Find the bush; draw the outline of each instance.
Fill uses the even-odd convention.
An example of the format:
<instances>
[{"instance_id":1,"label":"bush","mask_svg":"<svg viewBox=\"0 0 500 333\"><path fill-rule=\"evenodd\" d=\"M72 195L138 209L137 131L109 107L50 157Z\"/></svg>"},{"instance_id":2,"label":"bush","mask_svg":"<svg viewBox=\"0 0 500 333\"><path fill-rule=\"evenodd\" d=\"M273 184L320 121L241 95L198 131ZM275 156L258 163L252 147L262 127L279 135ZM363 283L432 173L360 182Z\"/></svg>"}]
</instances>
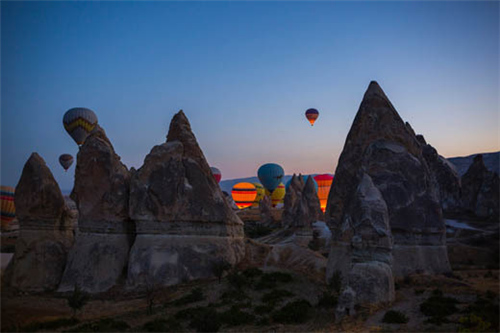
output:
<instances>
[{"instance_id":1,"label":"bush","mask_svg":"<svg viewBox=\"0 0 500 333\"><path fill-rule=\"evenodd\" d=\"M194 329L198 332L217 332L222 325L221 318L220 320L220 315L214 308L210 307L206 307L202 308L199 308L194 314L190 322L189 326Z\"/></svg>"},{"instance_id":2,"label":"bush","mask_svg":"<svg viewBox=\"0 0 500 333\"><path fill-rule=\"evenodd\" d=\"M262 302L273 306L279 303L285 298L294 296L294 294L286 290L282 290L280 289L278 290L274 290L268 293L264 294L262 298Z\"/></svg>"},{"instance_id":3,"label":"bush","mask_svg":"<svg viewBox=\"0 0 500 333\"><path fill-rule=\"evenodd\" d=\"M298 324L306 322L310 317L311 310L312 306L308 301L304 300L296 300L286 305L281 309L274 313L272 317L275 322L286 324Z\"/></svg>"},{"instance_id":4,"label":"bush","mask_svg":"<svg viewBox=\"0 0 500 333\"><path fill-rule=\"evenodd\" d=\"M88 294L82 291L78 285L79 284L75 284L73 292L67 299L67 303L69 307L73 310L73 317L76 317L77 311L81 310L87 303L90 298Z\"/></svg>"},{"instance_id":5,"label":"bush","mask_svg":"<svg viewBox=\"0 0 500 333\"><path fill-rule=\"evenodd\" d=\"M269 317L263 317L261 318L256 321L256 325L259 326L265 326L270 324L270 322Z\"/></svg>"},{"instance_id":6,"label":"bush","mask_svg":"<svg viewBox=\"0 0 500 333\"><path fill-rule=\"evenodd\" d=\"M399 311L392 310L388 310L385 314L381 322L388 323L403 324L408 322L409 318L403 313Z\"/></svg>"},{"instance_id":7,"label":"bush","mask_svg":"<svg viewBox=\"0 0 500 333\"><path fill-rule=\"evenodd\" d=\"M342 288L342 276L341 271L337 270L333 273L333 274L329 282L329 287L336 295L340 295L340 292Z\"/></svg>"},{"instance_id":8,"label":"bush","mask_svg":"<svg viewBox=\"0 0 500 333\"><path fill-rule=\"evenodd\" d=\"M446 322L446 317L457 312L456 304L459 302L456 299L448 297L444 297L441 290L436 289L433 292L431 297L430 297L421 304L420 307L421 312L427 316L431 317L427 322L434 323L440 325L441 323Z\"/></svg>"},{"instance_id":9,"label":"bush","mask_svg":"<svg viewBox=\"0 0 500 333\"><path fill-rule=\"evenodd\" d=\"M192 308L189 308L178 311L174 316L175 319L182 320L186 320L196 316L200 312L204 311L204 308L202 307L196 307Z\"/></svg>"},{"instance_id":10,"label":"bush","mask_svg":"<svg viewBox=\"0 0 500 333\"><path fill-rule=\"evenodd\" d=\"M249 313L241 311L238 307L233 306L228 310L220 314L220 319L221 321L229 326L235 326L249 324L255 321L255 316Z\"/></svg>"},{"instance_id":11,"label":"bush","mask_svg":"<svg viewBox=\"0 0 500 333\"><path fill-rule=\"evenodd\" d=\"M228 290L224 292L221 296L221 299L225 302L239 302L243 300L249 299L249 297L245 292L240 289L237 289L233 290Z\"/></svg>"},{"instance_id":12,"label":"bush","mask_svg":"<svg viewBox=\"0 0 500 333\"><path fill-rule=\"evenodd\" d=\"M220 285L221 281L223 274L227 271L231 269L231 264L227 261L223 259L215 260L212 264L212 271L214 274L218 279Z\"/></svg>"},{"instance_id":13,"label":"bush","mask_svg":"<svg viewBox=\"0 0 500 333\"><path fill-rule=\"evenodd\" d=\"M263 272L261 269L252 267L252 268L245 269L242 273L246 278L251 279L251 280L260 276L264 273Z\"/></svg>"},{"instance_id":14,"label":"bush","mask_svg":"<svg viewBox=\"0 0 500 333\"><path fill-rule=\"evenodd\" d=\"M172 318L166 319L162 319L158 318L154 320L147 323L143 325L143 330L147 332L178 332L182 330L182 326L181 323L176 320Z\"/></svg>"},{"instance_id":15,"label":"bush","mask_svg":"<svg viewBox=\"0 0 500 333\"><path fill-rule=\"evenodd\" d=\"M97 321L99 322L86 323L66 332L122 332L130 328L128 324L122 321L118 321L111 318L107 318Z\"/></svg>"},{"instance_id":16,"label":"bush","mask_svg":"<svg viewBox=\"0 0 500 333\"><path fill-rule=\"evenodd\" d=\"M203 301L205 297L201 288L194 288L189 294L182 297L172 302L173 306L181 306L192 303Z\"/></svg>"},{"instance_id":17,"label":"bush","mask_svg":"<svg viewBox=\"0 0 500 333\"><path fill-rule=\"evenodd\" d=\"M254 309L254 313L260 315L268 314L272 312L274 309L274 304L268 304L264 305L260 305L255 307Z\"/></svg>"},{"instance_id":18,"label":"bush","mask_svg":"<svg viewBox=\"0 0 500 333\"><path fill-rule=\"evenodd\" d=\"M458 328L458 332L485 332L490 329L492 323L486 322L480 317L474 314L469 314L469 315L459 318L459 323L463 326Z\"/></svg>"},{"instance_id":19,"label":"bush","mask_svg":"<svg viewBox=\"0 0 500 333\"><path fill-rule=\"evenodd\" d=\"M280 272L274 272L270 273L264 273L261 277L259 281L255 286L255 289L259 290L266 289L271 289L276 287L278 282L279 283L288 283L292 281L294 281L293 280L292 276L288 273Z\"/></svg>"},{"instance_id":20,"label":"bush","mask_svg":"<svg viewBox=\"0 0 500 333\"><path fill-rule=\"evenodd\" d=\"M229 273L227 277L228 281L229 284L236 289L242 289L246 286L249 286L252 282L240 272L235 270L230 273Z\"/></svg>"},{"instance_id":21,"label":"bush","mask_svg":"<svg viewBox=\"0 0 500 333\"><path fill-rule=\"evenodd\" d=\"M426 291L423 289L415 289L414 293L416 294L414 295L420 295L424 293Z\"/></svg>"},{"instance_id":22,"label":"bush","mask_svg":"<svg viewBox=\"0 0 500 333\"><path fill-rule=\"evenodd\" d=\"M338 302L338 296L330 293L328 292L324 292L321 298L319 299L318 304L317 306L321 308L335 308Z\"/></svg>"},{"instance_id":23,"label":"bush","mask_svg":"<svg viewBox=\"0 0 500 333\"><path fill-rule=\"evenodd\" d=\"M469 315L475 314L474 315L483 319L483 321L491 324L491 331L500 331L499 315L500 310L499 305L495 303L491 300L484 299L479 296L476 301L472 304L467 307L463 312Z\"/></svg>"},{"instance_id":24,"label":"bush","mask_svg":"<svg viewBox=\"0 0 500 333\"><path fill-rule=\"evenodd\" d=\"M37 322L31 323L23 328L19 331L26 332L34 332L42 330L54 330L63 327L72 326L78 324L79 322L80 321L75 318L62 318L58 319L44 322Z\"/></svg>"}]
</instances>

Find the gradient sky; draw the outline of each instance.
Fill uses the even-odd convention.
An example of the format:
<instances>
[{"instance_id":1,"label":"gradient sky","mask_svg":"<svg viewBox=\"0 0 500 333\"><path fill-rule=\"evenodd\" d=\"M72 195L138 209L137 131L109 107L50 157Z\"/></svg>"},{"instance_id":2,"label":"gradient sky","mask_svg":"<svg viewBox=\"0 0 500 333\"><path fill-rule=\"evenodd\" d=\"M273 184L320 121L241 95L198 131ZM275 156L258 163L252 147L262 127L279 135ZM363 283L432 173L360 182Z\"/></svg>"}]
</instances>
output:
<instances>
[{"instance_id":1,"label":"gradient sky","mask_svg":"<svg viewBox=\"0 0 500 333\"><path fill-rule=\"evenodd\" d=\"M30 152L36 151L45 159L63 190L72 189L74 164L66 174L57 162L61 153L76 155L78 148L63 128L62 117L69 108L81 106L93 109L123 162L129 167L140 167L152 147L165 141L170 119L179 109L183 109L210 164L221 169L224 179L255 176L259 165L269 162L281 163L286 173L333 173L347 134L370 80L377 80L403 118L444 156L449 157L499 150L499 2L213 2L11 2L1 1L1 184L15 186ZM303 112L311 107L317 108L321 115L313 128L306 120Z\"/></svg>"}]
</instances>

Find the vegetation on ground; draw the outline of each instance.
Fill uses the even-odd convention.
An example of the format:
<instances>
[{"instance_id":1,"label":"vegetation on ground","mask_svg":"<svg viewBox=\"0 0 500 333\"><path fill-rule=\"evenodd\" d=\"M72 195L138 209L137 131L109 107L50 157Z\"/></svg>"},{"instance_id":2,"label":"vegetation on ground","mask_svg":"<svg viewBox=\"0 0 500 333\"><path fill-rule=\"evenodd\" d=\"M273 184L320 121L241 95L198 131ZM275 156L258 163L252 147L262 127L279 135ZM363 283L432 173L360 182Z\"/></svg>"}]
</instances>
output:
<instances>
[{"instance_id":1,"label":"vegetation on ground","mask_svg":"<svg viewBox=\"0 0 500 333\"><path fill-rule=\"evenodd\" d=\"M443 292L439 289L435 289L430 297L426 300L420 305L420 309L423 314L430 317L426 322L439 325L448 322L447 316L451 315L459 311L456 306L458 302L455 298L447 297L443 296Z\"/></svg>"},{"instance_id":2,"label":"vegetation on ground","mask_svg":"<svg viewBox=\"0 0 500 333\"><path fill-rule=\"evenodd\" d=\"M403 324L408 322L409 318L403 313L399 311L394 310L390 310L385 313L385 314L382 320L382 322L386 323Z\"/></svg>"},{"instance_id":3,"label":"vegetation on ground","mask_svg":"<svg viewBox=\"0 0 500 333\"><path fill-rule=\"evenodd\" d=\"M164 319L162 318L157 318L143 325L142 330L148 332L178 332L182 330L183 328L180 322L173 318Z\"/></svg>"},{"instance_id":4,"label":"vegetation on ground","mask_svg":"<svg viewBox=\"0 0 500 333\"><path fill-rule=\"evenodd\" d=\"M286 290L278 289L267 293L262 296L262 302L266 304L274 306L281 302L286 298L294 296L294 294Z\"/></svg>"},{"instance_id":5,"label":"vegetation on ground","mask_svg":"<svg viewBox=\"0 0 500 333\"><path fill-rule=\"evenodd\" d=\"M285 324L299 324L307 322L311 318L312 306L308 301L301 299L289 303L279 310L273 313L272 318L275 322Z\"/></svg>"},{"instance_id":6,"label":"vegetation on ground","mask_svg":"<svg viewBox=\"0 0 500 333\"><path fill-rule=\"evenodd\" d=\"M255 289L257 290L268 289L272 289L277 287L278 283L289 283L293 281L293 277L289 273L279 272L274 272L270 273L266 273L262 274L259 280L255 285Z\"/></svg>"},{"instance_id":7,"label":"vegetation on ground","mask_svg":"<svg viewBox=\"0 0 500 333\"><path fill-rule=\"evenodd\" d=\"M173 301L172 304L175 306L182 306L193 303L199 302L205 300L205 297L201 288L196 288L192 290L189 294L185 295L178 299Z\"/></svg>"},{"instance_id":8,"label":"vegetation on ground","mask_svg":"<svg viewBox=\"0 0 500 333\"><path fill-rule=\"evenodd\" d=\"M49 321L41 322L33 322L28 325L21 328L20 332L36 332L42 330L53 330L65 327L73 326L79 323L79 320L73 317L71 318L61 318Z\"/></svg>"},{"instance_id":9,"label":"vegetation on ground","mask_svg":"<svg viewBox=\"0 0 500 333\"><path fill-rule=\"evenodd\" d=\"M115 320L111 318L103 318L96 322L91 322L83 324L66 332L122 332L130 328L128 324L124 322L119 320Z\"/></svg>"},{"instance_id":10,"label":"vegetation on ground","mask_svg":"<svg viewBox=\"0 0 500 333\"><path fill-rule=\"evenodd\" d=\"M82 291L78 285L79 284L75 284L74 289L71 295L67 298L67 302L68 306L72 309L73 313L73 318L75 318L78 310L79 312L86 305L90 298L88 294Z\"/></svg>"}]
</instances>

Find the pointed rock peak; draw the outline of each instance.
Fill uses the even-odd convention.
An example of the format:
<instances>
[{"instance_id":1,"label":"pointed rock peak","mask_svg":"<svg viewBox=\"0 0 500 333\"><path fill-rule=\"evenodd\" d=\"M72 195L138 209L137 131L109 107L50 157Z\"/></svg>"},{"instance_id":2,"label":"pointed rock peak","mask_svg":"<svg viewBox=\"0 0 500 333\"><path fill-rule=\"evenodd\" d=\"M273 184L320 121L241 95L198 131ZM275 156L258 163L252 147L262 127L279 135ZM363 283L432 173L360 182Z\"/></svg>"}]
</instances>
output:
<instances>
[{"instance_id":1,"label":"pointed rock peak","mask_svg":"<svg viewBox=\"0 0 500 333\"><path fill-rule=\"evenodd\" d=\"M195 136L191 128L189 121L186 116L181 109L172 119L167 137L167 142L179 141L183 145L184 149L184 154L199 160L205 159L202 151L198 144Z\"/></svg>"},{"instance_id":2,"label":"pointed rock peak","mask_svg":"<svg viewBox=\"0 0 500 333\"><path fill-rule=\"evenodd\" d=\"M386 100L389 101L389 100L384 92L380 86L376 81L371 81L364 95L364 99L372 98L374 97L378 97Z\"/></svg>"},{"instance_id":3,"label":"pointed rock peak","mask_svg":"<svg viewBox=\"0 0 500 333\"><path fill-rule=\"evenodd\" d=\"M308 176L307 180L304 187L304 192L311 193L312 193L316 191L314 181L312 177L313 176Z\"/></svg>"},{"instance_id":4,"label":"pointed rock peak","mask_svg":"<svg viewBox=\"0 0 500 333\"><path fill-rule=\"evenodd\" d=\"M87 141L91 141L96 139L96 138L101 140L107 143L113 150L114 152L114 149L112 145L103 128L97 124L85 141L84 146Z\"/></svg>"},{"instance_id":5,"label":"pointed rock peak","mask_svg":"<svg viewBox=\"0 0 500 333\"><path fill-rule=\"evenodd\" d=\"M473 160L473 163L480 163L484 164L483 158L482 154L479 154L475 156Z\"/></svg>"}]
</instances>

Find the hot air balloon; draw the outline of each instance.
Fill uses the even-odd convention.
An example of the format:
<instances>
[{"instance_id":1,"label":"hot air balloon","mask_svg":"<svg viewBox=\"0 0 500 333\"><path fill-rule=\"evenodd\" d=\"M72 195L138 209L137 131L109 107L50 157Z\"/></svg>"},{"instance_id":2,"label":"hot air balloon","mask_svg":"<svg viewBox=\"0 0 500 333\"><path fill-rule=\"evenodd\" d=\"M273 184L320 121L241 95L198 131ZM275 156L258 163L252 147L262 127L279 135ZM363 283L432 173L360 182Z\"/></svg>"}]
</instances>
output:
<instances>
[{"instance_id":1,"label":"hot air balloon","mask_svg":"<svg viewBox=\"0 0 500 333\"><path fill-rule=\"evenodd\" d=\"M66 171L72 164L74 160L72 155L68 154L61 154L59 158L59 162L64 169Z\"/></svg>"},{"instance_id":2,"label":"hot air balloon","mask_svg":"<svg viewBox=\"0 0 500 333\"><path fill-rule=\"evenodd\" d=\"M256 188L257 194L255 198L254 202L252 205L252 207L259 207L259 204L260 202L264 197L266 193L266 191L262 185L263 184L257 183L253 183L253 184Z\"/></svg>"},{"instance_id":3,"label":"hot air balloon","mask_svg":"<svg viewBox=\"0 0 500 333\"><path fill-rule=\"evenodd\" d=\"M322 174L314 177L314 178L318 184L318 192L317 190L319 200L320 200L321 209L324 213L326 208L326 207L330 189L334 177L328 174Z\"/></svg>"},{"instance_id":4,"label":"hot air balloon","mask_svg":"<svg viewBox=\"0 0 500 333\"><path fill-rule=\"evenodd\" d=\"M302 175L302 178L304 182L304 184L306 183L309 176L307 175ZM291 179L286 183L285 188L287 192L288 190L292 179ZM315 178L313 178L313 180L315 187L317 193L318 190L318 184L315 180Z\"/></svg>"},{"instance_id":5,"label":"hot air balloon","mask_svg":"<svg viewBox=\"0 0 500 333\"><path fill-rule=\"evenodd\" d=\"M250 207L253 203L257 194L257 190L253 184L245 182L242 182L235 185L232 189L231 194L233 199L235 203L239 209Z\"/></svg>"},{"instance_id":6,"label":"hot air balloon","mask_svg":"<svg viewBox=\"0 0 500 333\"><path fill-rule=\"evenodd\" d=\"M315 122L319 115L319 111L313 108L309 108L305 113L305 115L307 119L311 124L311 126L313 126Z\"/></svg>"},{"instance_id":7,"label":"hot air balloon","mask_svg":"<svg viewBox=\"0 0 500 333\"><path fill-rule=\"evenodd\" d=\"M214 177L218 184L219 182L220 184L221 176L221 172L218 168L214 167L210 167L212 173Z\"/></svg>"},{"instance_id":8,"label":"hot air balloon","mask_svg":"<svg viewBox=\"0 0 500 333\"><path fill-rule=\"evenodd\" d=\"M4 186L0 186L0 206L1 216L0 214L1 228L6 229L8 225L15 217L15 210L14 197L15 189L12 187Z\"/></svg>"},{"instance_id":9,"label":"hot air balloon","mask_svg":"<svg viewBox=\"0 0 500 333\"><path fill-rule=\"evenodd\" d=\"M285 186L283 183L280 183L276 189L272 192L272 194L268 191L266 191L266 195L270 196L271 198L272 206L275 207L279 204L282 203L283 203L284 197L286 193Z\"/></svg>"},{"instance_id":10,"label":"hot air balloon","mask_svg":"<svg viewBox=\"0 0 500 333\"><path fill-rule=\"evenodd\" d=\"M258 170L258 177L263 186L267 190L271 193L276 189L281 182L284 175L284 171L282 167L277 164L272 163L268 163L261 166Z\"/></svg>"},{"instance_id":11,"label":"hot air balloon","mask_svg":"<svg viewBox=\"0 0 500 333\"><path fill-rule=\"evenodd\" d=\"M66 112L63 118L63 123L65 128L68 133L74 140L78 145L82 145L89 134L97 125L97 117L92 110L85 108L79 107L77 108L72 108Z\"/></svg>"}]
</instances>

